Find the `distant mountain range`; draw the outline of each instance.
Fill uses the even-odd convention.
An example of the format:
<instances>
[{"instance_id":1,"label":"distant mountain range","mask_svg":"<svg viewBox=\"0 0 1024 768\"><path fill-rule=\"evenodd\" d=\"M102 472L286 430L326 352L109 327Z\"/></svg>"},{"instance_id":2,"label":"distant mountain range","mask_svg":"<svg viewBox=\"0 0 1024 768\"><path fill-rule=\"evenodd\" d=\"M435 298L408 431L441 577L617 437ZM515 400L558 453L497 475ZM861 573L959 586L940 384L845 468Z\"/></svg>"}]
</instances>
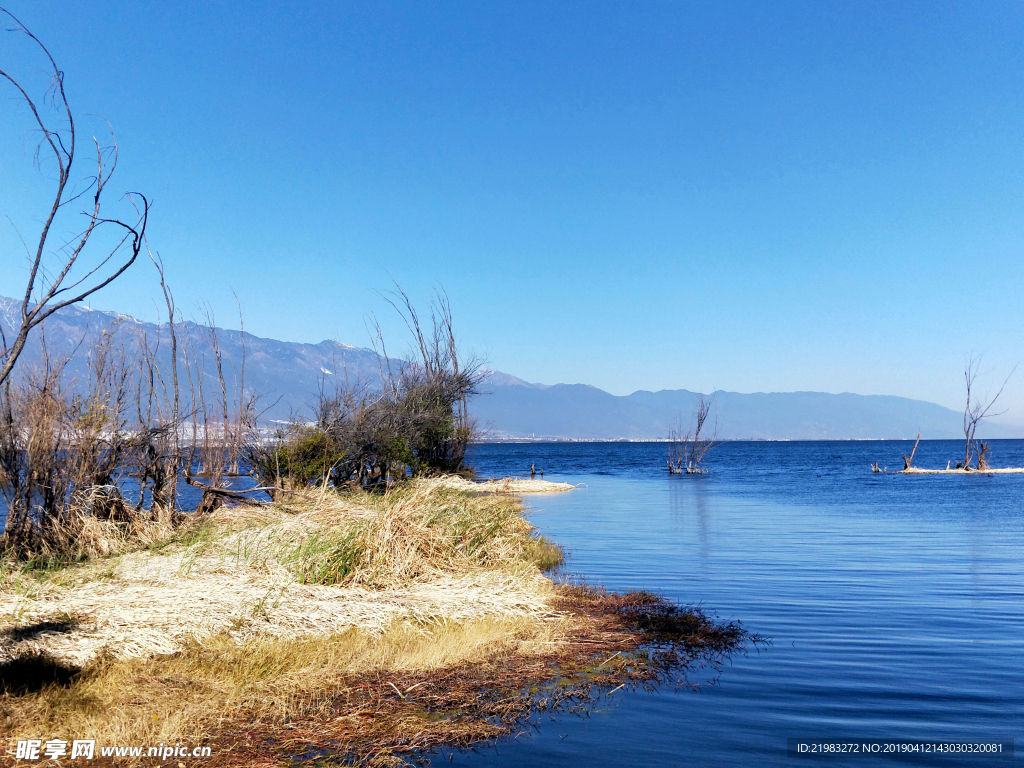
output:
<instances>
[{"instance_id":1,"label":"distant mountain range","mask_svg":"<svg viewBox=\"0 0 1024 768\"><path fill-rule=\"evenodd\" d=\"M599 440L617 439L640 440L664 439L679 422L686 429L700 394L684 390L638 391L626 396L615 396L589 385L537 385L495 372L484 385L486 395L477 399L472 410L493 438L533 438ZM849 393L835 394L815 392L760 393L746 394L721 391L714 393L713 419L717 418L717 434L722 439L813 440L859 439L912 439L920 432L925 439L946 439L962 437L962 414L932 403L893 396L866 396ZM985 437L1018 437L1018 431L996 424L985 424Z\"/></svg>"},{"instance_id":2,"label":"distant mountain range","mask_svg":"<svg viewBox=\"0 0 1024 768\"><path fill-rule=\"evenodd\" d=\"M684 390L640 391L617 397L594 387L580 384L536 385L502 372L490 371L470 409L488 439L627 440L664 439L681 420L685 428L699 394ZM836 439L913 439L919 431L925 439L962 438L962 414L932 403L899 397L803 392L742 394L722 391L715 393L713 419L717 420L718 436L723 439L827 440ZM372 350L330 341L306 344L267 339L244 334L246 390L260 393L267 408L265 416L269 421L308 416L320 390L332 391L337 380L361 381L372 387L380 383L380 362ZM121 335L144 334L152 346L160 339L159 357L166 365L170 358L166 329L127 316L72 306L54 315L46 323L45 343L52 352L75 354L72 369L84 373L87 356L104 330L115 324ZM219 386L213 366L213 353L207 329L190 322L183 325L201 359L205 359L203 376L208 392ZM243 333L217 328L226 377L230 382L242 368ZM0 324L10 340L20 303L0 296ZM1017 437L1021 431L998 424L985 424L985 438ZM38 359L40 338L37 334L26 351L23 363Z\"/></svg>"},{"instance_id":3,"label":"distant mountain range","mask_svg":"<svg viewBox=\"0 0 1024 768\"><path fill-rule=\"evenodd\" d=\"M309 344L277 341L244 333L244 368L246 392L260 394L267 420L283 420L293 417L308 418L319 393L334 390L336 376L343 385L347 377L351 383L362 382L375 387L380 381L378 358L372 350L331 341ZM105 330L116 326L118 338L129 341L140 334L146 337L151 348L157 348L157 358L168 370L170 363L170 336L167 327L140 321L130 316L90 309L80 305L66 308L56 313L45 322L45 345L52 354L73 354L72 372L80 377L85 372L87 356ZM201 361L204 385L209 402L211 393L219 397L219 386L209 328L190 321L181 324L179 337L189 339L194 348L194 356ZM243 334L239 331L215 328L230 401L236 398L235 385L243 369ZM21 302L0 296L0 326L10 340ZM39 360L41 336L34 332L19 364Z\"/></svg>"}]
</instances>

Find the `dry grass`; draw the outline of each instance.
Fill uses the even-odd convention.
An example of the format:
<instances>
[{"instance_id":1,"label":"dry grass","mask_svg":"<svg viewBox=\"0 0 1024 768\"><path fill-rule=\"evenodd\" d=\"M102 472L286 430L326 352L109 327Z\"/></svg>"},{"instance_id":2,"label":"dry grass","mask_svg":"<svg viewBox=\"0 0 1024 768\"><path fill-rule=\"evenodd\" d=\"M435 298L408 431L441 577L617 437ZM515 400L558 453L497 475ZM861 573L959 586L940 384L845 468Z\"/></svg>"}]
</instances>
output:
<instances>
[{"instance_id":1,"label":"dry grass","mask_svg":"<svg viewBox=\"0 0 1024 768\"><path fill-rule=\"evenodd\" d=\"M37 691L8 692L0 697L1 729L12 738L26 738L51 733L66 738L95 738L100 744L203 743L222 723L247 719L255 714L279 725L322 711L335 697L345 677L371 673L424 673L486 658L495 653L528 655L556 637L558 622L548 623L531 618L490 618L462 623L399 621L380 634L354 628L336 633L295 637L259 637L242 642L226 633L188 642L174 654L125 659L99 658L78 672L67 671L68 685L48 685Z\"/></svg>"},{"instance_id":2,"label":"dry grass","mask_svg":"<svg viewBox=\"0 0 1024 768\"><path fill-rule=\"evenodd\" d=\"M430 671L390 672L348 676L328 703L283 727L261 718L249 726L224 728L219 735L226 748L213 763L226 766L281 764L282 759L326 752L327 764L401 765L410 759L420 761L440 746L475 746L512 735L523 728L531 715L555 710L586 711L593 703L625 686L652 685L667 682L693 686L696 675L711 683L728 655L762 639L748 635L738 624L718 622L697 609L680 607L646 593L615 595L584 588L563 588L557 603L567 614L553 640L533 641L527 649L497 648L483 657Z\"/></svg>"},{"instance_id":3,"label":"dry grass","mask_svg":"<svg viewBox=\"0 0 1024 768\"><path fill-rule=\"evenodd\" d=\"M137 515L131 510L125 509L127 519L116 521L108 519L100 519L88 513L89 503L84 502L78 505L70 506L64 519L51 522L47 529L47 535L39 539L29 557L24 560L24 567L30 570L53 570L88 561L120 554L166 540L174 534L169 524L151 520L147 512ZM9 561L12 557L18 559L18 553L8 552L0 555Z\"/></svg>"},{"instance_id":4,"label":"dry grass","mask_svg":"<svg viewBox=\"0 0 1024 768\"><path fill-rule=\"evenodd\" d=\"M45 652L66 663L81 665L104 653L126 658L171 653L184 647L189 638L227 633L242 642L261 636L287 637L340 632L353 626L378 634L402 619L422 621L441 616L460 623L491 616L548 618L551 583L538 572L538 565L553 565L560 555L558 548L534 535L517 498L469 494L447 488L443 481L422 481L386 496L317 494L290 496L288 506L228 508L146 549L82 565L41 572L7 566L0 594L0 629L44 625L56 616L76 616L76 626L70 631L43 630L0 644L0 662L28 653Z\"/></svg>"}]
</instances>

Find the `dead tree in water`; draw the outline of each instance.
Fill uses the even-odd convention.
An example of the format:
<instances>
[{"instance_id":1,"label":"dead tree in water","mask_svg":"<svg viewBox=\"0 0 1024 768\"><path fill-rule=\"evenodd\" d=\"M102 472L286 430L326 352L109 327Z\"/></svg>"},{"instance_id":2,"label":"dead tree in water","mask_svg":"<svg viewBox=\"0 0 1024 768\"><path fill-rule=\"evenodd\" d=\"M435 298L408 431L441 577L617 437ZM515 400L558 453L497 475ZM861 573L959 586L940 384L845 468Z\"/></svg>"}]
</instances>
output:
<instances>
[{"instance_id":1,"label":"dead tree in water","mask_svg":"<svg viewBox=\"0 0 1024 768\"><path fill-rule=\"evenodd\" d=\"M37 102L29 93L30 86L24 85L5 69L0 68L0 78L10 83L31 114L31 122L40 139L36 152L36 163L51 155L55 164L56 188L48 211L42 216L43 224L33 252L28 253L28 278L11 344L0 328L0 384L6 380L24 349L30 332L56 311L82 301L115 280L135 262L143 243L148 215L148 201L141 195L129 192L129 198L140 203L136 206L137 220L130 224L115 218L108 218L101 210L101 197L117 165L118 149L112 134L110 146L103 146L94 138L95 166L89 175L76 183L72 178L77 136L75 121L64 90L64 75L45 46L15 17L0 7L0 31L23 34L41 51L50 81L43 97ZM89 201L89 210L84 211L84 224L76 226L77 233L53 248L50 236L65 208L81 198ZM88 246L93 236L105 230L114 230L113 237L101 246L94 260L88 256L94 249ZM53 124L44 115L47 100L56 109L57 117ZM61 254L54 263L44 257L49 250Z\"/></svg>"},{"instance_id":2,"label":"dead tree in water","mask_svg":"<svg viewBox=\"0 0 1024 768\"><path fill-rule=\"evenodd\" d=\"M914 456L921 438L921 434L919 432L911 453L909 457L905 455L902 457L905 465L904 470L910 469L912 466ZM877 462L873 469L878 472L877 466Z\"/></svg>"},{"instance_id":3,"label":"dead tree in water","mask_svg":"<svg viewBox=\"0 0 1024 768\"><path fill-rule=\"evenodd\" d=\"M1004 390L1005 386L1016 367L1012 370L994 396L972 402L976 380L981 364L981 356L976 358L972 355L968 360L964 373L966 384L966 402L963 421L965 438L965 455L962 465L958 461L958 466L970 471L972 458L977 458L977 469L981 471L988 469L987 454L990 448L986 442L979 443L975 437L977 428L984 419L1000 415L1006 412L992 413L991 411Z\"/></svg>"},{"instance_id":4,"label":"dead tree in water","mask_svg":"<svg viewBox=\"0 0 1024 768\"><path fill-rule=\"evenodd\" d=\"M707 397L701 394L694 415L694 430L683 433L681 425L671 430L668 465L671 474L704 474L708 470L701 466L704 457L717 442L717 420L713 430L709 430L708 420L714 401L714 395Z\"/></svg>"}]
</instances>

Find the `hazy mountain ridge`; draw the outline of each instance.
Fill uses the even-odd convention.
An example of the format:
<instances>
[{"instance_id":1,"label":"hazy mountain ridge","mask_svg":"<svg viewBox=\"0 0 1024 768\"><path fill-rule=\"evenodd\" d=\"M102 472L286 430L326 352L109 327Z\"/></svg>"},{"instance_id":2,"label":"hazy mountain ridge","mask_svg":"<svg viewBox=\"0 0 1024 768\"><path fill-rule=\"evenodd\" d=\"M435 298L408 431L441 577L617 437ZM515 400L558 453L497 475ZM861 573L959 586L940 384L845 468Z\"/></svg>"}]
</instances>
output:
<instances>
[{"instance_id":1,"label":"hazy mountain ridge","mask_svg":"<svg viewBox=\"0 0 1024 768\"><path fill-rule=\"evenodd\" d=\"M933 403L893 396L801 392L748 394L720 391L714 395L719 438L728 439L828 440L833 439L913 439L919 431L925 439L946 439L962 437L962 414ZM626 396L616 396L586 385L556 385L542 388L532 384L518 385L489 380L484 389L490 394L476 402L473 410L493 438L612 439L664 439L680 421L686 429L699 394L685 390L638 391ZM985 437L1013 437L1018 431L997 424L984 425Z\"/></svg>"},{"instance_id":2,"label":"hazy mountain ridge","mask_svg":"<svg viewBox=\"0 0 1024 768\"><path fill-rule=\"evenodd\" d=\"M480 396L471 401L471 411L489 439L532 438L600 440L665 438L681 418L685 429L698 394L685 390L639 391L619 397L585 384L535 384L499 371L487 371ZM726 439L911 439L920 431L926 440L962 437L962 414L932 403L894 396L801 392L744 394L724 391L714 394L719 437ZM261 394L267 420L309 416L320 391L332 392L336 381L378 385L381 365L373 350L327 340L314 344L280 341L244 333L246 391ZM159 341L158 359L170 365L168 328L119 314L76 306L63 309L46 321L46 345L53 353L74 353L73 372L84 374L89 353L105 329L115 325L123 338L142 333L153 347ZM243 333L220 328L216 329L231 399L236 398L231 383L242 367ZM182 324L183 335L192 338L198 356L205 359L204 382L208 398L219 389L207 329L190 321ZM20 302L0 296L0 325L10 341ZM1016 437L1020 430L989 423L984 428L985 437ZM34 331L21 362L30 363L39 356L41 336ZM392 359L393 368L403 363Z\"/></svg>"}]
</instances>

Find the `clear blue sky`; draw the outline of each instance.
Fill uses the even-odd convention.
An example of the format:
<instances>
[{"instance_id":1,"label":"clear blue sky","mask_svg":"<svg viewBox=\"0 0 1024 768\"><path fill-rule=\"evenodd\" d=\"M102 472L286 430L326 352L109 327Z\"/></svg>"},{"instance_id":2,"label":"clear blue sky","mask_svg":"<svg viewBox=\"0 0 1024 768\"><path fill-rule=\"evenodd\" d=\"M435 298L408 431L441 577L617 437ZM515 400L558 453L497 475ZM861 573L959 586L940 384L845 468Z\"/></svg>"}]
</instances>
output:
<instances>
[{"instance_id":1,"label":"clear blue sky","mask_svg":"<svg viewBox=\"0 0 1024 768\"><path fill-rule=\"evenodd\" d=\"M365 345L364 313L375 310L398 333L376 291L389 287L389 271L420 301L440 282L452 299L464 346L486 353L491 366L536 382L587 382L621 395L639 389L815 390L899 394L959 407L964 358L984 351L993 377L1024 357L1024 9L1020 2L774 3L446 3L74 2L7 0L10 9L46 42L66 73L66 86L79 117L100 113L114 124L122 161L111 188L142 190L155 200L149 233L185 310L207 299L221 324L235 327L233 290L244 306L247 331L300 342L333 338ZM31 168L29 122L6 91L0 104L0 207L28 238L38 225L46 178ZM128 278L96 297L93 306L151 317L157 293L151 267L140 263ZM0 294L20 293L25 259L5 218L0 237ZM0 36L0 60L15 72L40 71L27 46ZM1024 372L1018 372L1007 401L1024 423Z\"/></svg>"}]
</instances>

